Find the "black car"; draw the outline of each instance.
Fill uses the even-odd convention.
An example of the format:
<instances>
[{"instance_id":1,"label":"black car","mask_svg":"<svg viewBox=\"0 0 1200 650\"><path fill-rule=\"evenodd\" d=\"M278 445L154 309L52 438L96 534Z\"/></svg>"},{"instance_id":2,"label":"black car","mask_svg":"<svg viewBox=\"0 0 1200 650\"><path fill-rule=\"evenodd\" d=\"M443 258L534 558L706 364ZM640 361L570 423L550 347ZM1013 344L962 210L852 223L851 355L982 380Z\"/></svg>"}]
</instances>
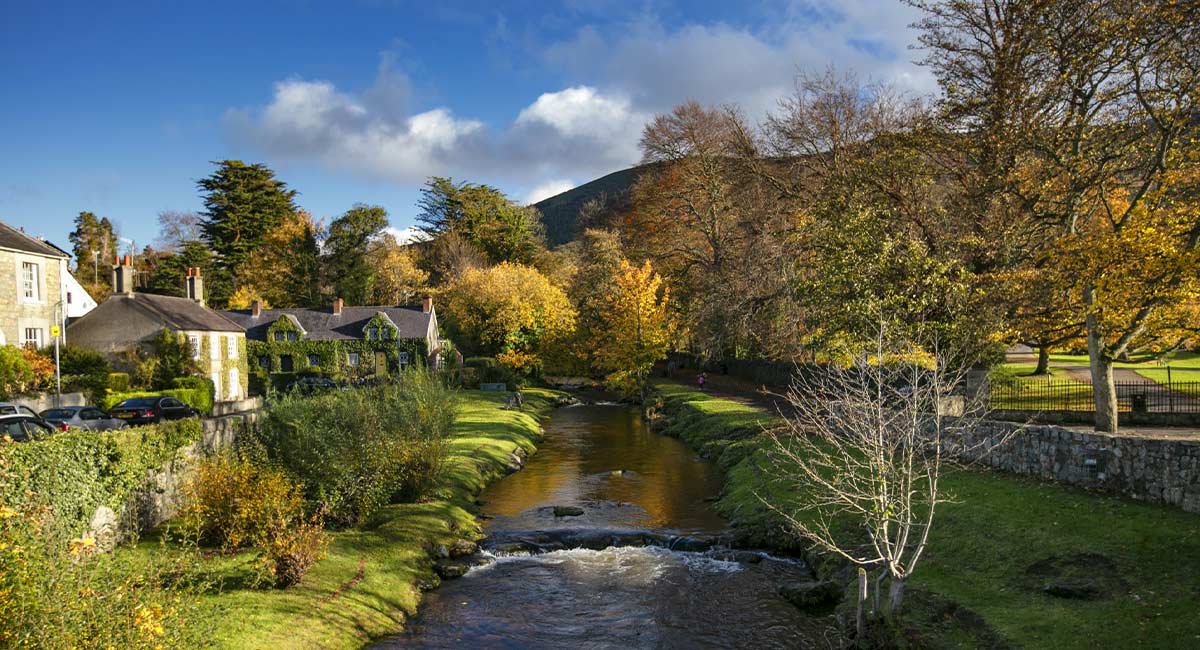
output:
<instances>
[{"instance_id":1,"label":"black car","mask_svg":"<svg viewBox=\"0 0 1200 650\"><path fill-rule=\"evenodd\" d=\"M0 415L0 439L6 436L15 442L27 442L31 440L42 439L54 433L54 429L51 425L44 421L40 417L21 414L19 415Z\"/></svg>"},{"instance_id":2,"label":"black car","mask_svg":"<svg viewBox=\"0 0 1200 650\"><path fill-rule=\"evenodd\" d=\"M111 416L133 424L142 424L155 423L167 420L176 420L198 415L197 411L173 397L138 397L125 400L109 411Z\"/></svg>"}]
</instances>

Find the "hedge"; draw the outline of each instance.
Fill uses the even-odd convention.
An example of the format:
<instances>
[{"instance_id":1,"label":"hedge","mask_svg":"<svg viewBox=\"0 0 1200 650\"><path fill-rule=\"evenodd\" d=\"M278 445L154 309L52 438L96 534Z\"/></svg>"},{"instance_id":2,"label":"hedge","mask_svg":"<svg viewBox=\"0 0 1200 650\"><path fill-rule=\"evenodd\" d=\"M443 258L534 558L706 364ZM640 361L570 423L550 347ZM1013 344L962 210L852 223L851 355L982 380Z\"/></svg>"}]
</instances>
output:
<instances>
[{"instance_id":1,"label":"hedge","mask_svg":"<svg viewBox=\"0 0 1200 650\"><path fill-rule=\"evenodd\" d=\"M213 407L213 391L211 385L205 388L181 388L158 391L138 391L118 393L114 392L107 395L100 401L99 407L103 410L108 411L124 400L139 397L150 397L167 396L174 397L204 414L211 414Z\"/></svg>"},{"instance_id":2,"label":"hedge","mask_svg":"<svg viewBox=\"0 0 1200 650\"><path fill-rule=\"evenodd\" d=\"M0 443L0 462L7 466L8 480L0 484L0 503L16 509L31 498L51 508L57 523L73 536L85 530L96 508L104 504L119 512L134 491L143 486L148 470L159 467L172 459L179 448L199 440L202 434L202 424L195 418L105 432L75 430L56 434L42 440L23 443Z\"/></svg>"}]
</instances>

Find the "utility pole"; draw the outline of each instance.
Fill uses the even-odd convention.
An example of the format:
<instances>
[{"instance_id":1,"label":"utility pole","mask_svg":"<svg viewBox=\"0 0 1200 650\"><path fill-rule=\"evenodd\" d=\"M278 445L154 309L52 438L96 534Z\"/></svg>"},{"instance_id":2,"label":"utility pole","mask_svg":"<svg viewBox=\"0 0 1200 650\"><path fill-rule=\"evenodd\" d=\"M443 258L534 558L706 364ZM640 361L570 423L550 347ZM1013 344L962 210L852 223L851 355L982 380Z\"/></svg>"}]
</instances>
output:
<instances>
[{"instance_id":1,"label":"utility pole","mask_svg":"<svg viewBox=\"0 0 1200 650\"><path fill-rule=\"evenodd\" d=\"M64 310L64 302L61 300L55 304L54 311L55 324L52 329L52 333L54 340L56 388L55 407L61 407L61 374L60 351L60 343L62 336L62 324L65 319L61 317Z\"/></svg>"}]
</instances>

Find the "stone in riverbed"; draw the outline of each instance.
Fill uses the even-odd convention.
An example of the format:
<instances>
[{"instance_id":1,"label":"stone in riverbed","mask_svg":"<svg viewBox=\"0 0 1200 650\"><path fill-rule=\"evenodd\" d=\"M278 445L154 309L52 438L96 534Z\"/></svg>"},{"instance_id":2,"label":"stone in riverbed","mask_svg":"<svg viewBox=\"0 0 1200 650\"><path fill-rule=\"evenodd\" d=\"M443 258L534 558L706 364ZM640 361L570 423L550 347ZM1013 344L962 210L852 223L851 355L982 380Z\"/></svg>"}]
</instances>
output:
<instances>
[{"instance_id":1,"label":"stone in riverbed","mask_svg":"<svg viewBox=\"0 0 1200 650\"><path fill-rule=\"evenodd\" d=\"M553 513L555 517L560 517L579 516L584 514L584 509L577 506L553 506Z\"/></svg>"},{"instance_id":2,"label":"stone in riverbed","mask_svg":"<svg viewBox=\"0 0 1200 650\"><path fill-rule=\"evenodd\" d=\"M458 539L451 544L448 550L448 556L451 558L458 558L471 555L478 551L478 545L474 542L464 539Z\"/></svg>"},{"instance_id":3,"label":"stone in riverbed","mask_svg":"<svg viewBox=\"0 0 1200 650\"><path fill-rule=\"evenodd\" d=\"M778 590L779 595L796 607L804 610L828 607L835 604L842 598L843 590L838 584L831 581L814 581L781 585Z\"/></svg>"},{"instance_id":4,"label":"stone in riverbed","mask_svg":"<svg viewBox=\"0 0 1200 650\"><path fill-rule=\"evenodd\" d=\"M442 579L450 579L459 578L466 574L472 566L470 563L458 561L447 561L443 560L435 563L434 568L435 573Z\"/></svg>"},{"instance_id":5,"label":"stone in riverbed","mask_svg":"<svg viewBox=\"0 0 1200 650\"><path fill-rule=\"evenodd\" d=\"M415 585L421 592L430 591L439 587L441 583L441 579L436 575L432 575L419 578L416 580Z\"/></svg>"}]
</instances>

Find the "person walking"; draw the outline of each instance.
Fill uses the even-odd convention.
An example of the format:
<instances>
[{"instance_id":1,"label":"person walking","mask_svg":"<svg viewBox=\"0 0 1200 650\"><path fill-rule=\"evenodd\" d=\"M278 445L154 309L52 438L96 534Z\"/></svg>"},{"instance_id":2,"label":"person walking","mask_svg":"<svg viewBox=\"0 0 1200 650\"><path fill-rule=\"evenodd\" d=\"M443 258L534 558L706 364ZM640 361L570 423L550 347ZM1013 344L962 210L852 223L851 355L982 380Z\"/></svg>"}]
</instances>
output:
<instances>
[{"instance_id":1,"label":"person walking","mask_svg":"<svg viewBox=\"0 0 1200 650\"><path fill-rule=\"evenodd\" d=\"M706 373L702 372L697 376L697 381L700 391L704 391L706 382Z\"/></svg>"}]
</instances>

